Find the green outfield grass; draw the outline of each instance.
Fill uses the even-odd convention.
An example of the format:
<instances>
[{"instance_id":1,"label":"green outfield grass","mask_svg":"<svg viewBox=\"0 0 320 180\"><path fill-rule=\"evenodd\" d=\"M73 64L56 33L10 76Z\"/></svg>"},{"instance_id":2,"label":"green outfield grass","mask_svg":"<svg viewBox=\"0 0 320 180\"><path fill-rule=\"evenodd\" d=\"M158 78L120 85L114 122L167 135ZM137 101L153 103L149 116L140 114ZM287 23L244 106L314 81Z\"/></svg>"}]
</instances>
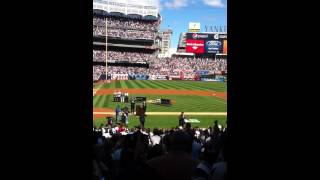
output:
<instances>
[{"instance_id":1,"label":"green outfield grass","mask_svg":"<svg viewBox=\"0 0 320 180\"><path fill-rule=\"evenodd\" d=\"M175 102L172 106L168 107L147 103L147 112L223 112L227 112L227 104L226 100L212 96L184 95L152 95L130 94L130 97L143 96L148 98L146 100L164 98L174 100ZM99 89L120 88L118 89L167 89L190 90L225 92L227 91L227 87L226 83L216 82L183 81L159 81L137 80L130 80L124 81L114 81L108 84L98 84L94 85L94 88ZM156 127L162 128L175 127L178 122L177 116L169 116L165 115L163 116L148 116L146 122L146 126L151 128ZM129 103L118 103L113 102L113 95L95 95L93 98L93 107L98 108L110 108L115 109L116 105L120 104L121 107L130 107ZM226 120L226 116L190 116L190 118L195 118L200 120L199 124L195 123L194 126L205 127L212 126L213 120L219 120L220 124L225 124ZM131 115L129 127L139 125L137 117ZM106 123L104 118L99 118L94 120L94 124L98 126L102 123Z\"/></svg>"},{"instance_id":2,"label":"green outfield grass","mask_svg":"<svg viewBox=\"0 0 320 180\"><path fill-rule=\"evenodd\" d=\"M99 87L103 89L114 88L127 88L132 89L136 88L155 89L174 89L195 90L211 90L219 92L225 92L227 91L227 87L226 83L217 82L213 82L191 81L160 81L140 80L123 80L119 81L114 81L108 84L102 84L94 85L94 89Z\"/></svg>"},{"instance_id":3,"label":"green outfield grass","mask_svg":"<svg viewBox=\"0 0 320 180\"><path fill-rule=\"evenodd\" d=\"M219 98L213 97L202 96L178 95L140 95L142 94L134 95L135 94L128 96L131 97L142 96L147 97L147 99L165 98L176 101L174 104L169 107L151 104L152 103L147 103L147 111L152 112L178 112L182 111L189 112L226 112L227 110L226 101ZM93 106L97 108L110 108L115 109L118 104L122 107L127 106L130 110L130 103L125 103L113 102L113 95L98 95L93 98Z\"/></svg>"},{"instance_id":4,"label":"green outfield grass","mask_svg":"<svg viewBox=\"0 0 320 180\"><path fill-rule=\"evenodd\" d=\"M178 126L178 116L147 116L146 119L145 126L146 128L150 128L152 129L156 127L159 128L170 128ZM226 126L226 116L187 116L188 118L193 119L197 119L201 122L199 123L191 123L193 128L197 126L201 128L206 128L210 126L213 126L214 121L218 119L219 124ZM139 121L138 117L130 115L129 118L129 123L128 125L130 128L139 125ZM104 124L104 126L106 122L105 118L98 118L93 121L93 124L97 127L98 127L102 124Z\"/></svg>"}]
</instances>

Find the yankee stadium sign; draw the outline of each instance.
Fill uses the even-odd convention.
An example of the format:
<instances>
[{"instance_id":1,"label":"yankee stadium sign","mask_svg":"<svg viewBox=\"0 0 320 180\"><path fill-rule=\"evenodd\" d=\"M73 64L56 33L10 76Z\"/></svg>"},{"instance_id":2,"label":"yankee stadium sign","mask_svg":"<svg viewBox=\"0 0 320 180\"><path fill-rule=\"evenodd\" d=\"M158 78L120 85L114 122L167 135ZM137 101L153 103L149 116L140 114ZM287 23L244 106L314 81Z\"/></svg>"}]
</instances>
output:
<instances>
[{"instance_id":1,"label":"yankee stadium sign","mask_svg":"<svg viewBox=\"0 0 320 180\"><path fill-rule=\"evenodd\" d=\"M226 33L227 31L227 26L209 26L205 25L205 32L217 32Z\"/></svg>"}]
</instances>

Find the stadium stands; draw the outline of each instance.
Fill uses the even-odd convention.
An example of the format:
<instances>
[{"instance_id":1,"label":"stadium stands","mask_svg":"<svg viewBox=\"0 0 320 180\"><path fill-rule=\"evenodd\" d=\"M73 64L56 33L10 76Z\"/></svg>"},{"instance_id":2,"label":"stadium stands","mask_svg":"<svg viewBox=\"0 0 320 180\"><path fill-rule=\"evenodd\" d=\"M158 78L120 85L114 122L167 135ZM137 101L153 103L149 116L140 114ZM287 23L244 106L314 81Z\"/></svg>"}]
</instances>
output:
<instances>
[{"instance_id":1,"label":"stadium stands","mask_svg":"<svg viewBox=\"0 0 320 180\"><path fill-rule=\"evenodd\" d=\"M222 60L218 60L206 58L186 58L176 57L173 57L169 58L157 58L151 59L151 72L154 72L159 73L163 75L179 75L179 74L182 70L186 75L190 75L194 76L197 70L201 70L222 71L227 71L227 65L226 61Z\"/></svg>"},{"instance_id":2,"label":"stadium stands","mask_svg":"<svg viewBox=\"0 0 320 180\"><path fill-rule=\"evenodd\" d=\"M156 56L154 55L145 53L131 52L110 51L108 51L108 52L108 60L119 61L139 62L149 62L151 58L153 58ZM105 51L95 51L94 49L93 54L93 60L99 62L105 62L106 56L105 58L106 54Z\"/></svg>"},{"instance_id":3,"label":"stadium stands","mask_svg":"<svg viewBox=\"0 0 320 180\"><path fill-rule=\"evenodd\" d=\"M108 17L107 21L108 29L108 37L112 38L129 39L145 39L152 40L154 39L156 34L156 30L158 29L159 23L158 21L151 21L132 19L125 18L119 17ZM106 35L105 18L99 17L94 17L93 20L93 35L96 36L104 36Z\"/></svg>"},{"instance_id":4,"label":"stadium stands","mask_svg":"<svg viewBox=\"0 0 320 180\"><path fill-rule=\"evenodd\" d=\"M113 28L120 29L127 29L149 31L156 31L158 30L159 22L157 21L149 21L136 19L132 19L119 17L108 17L107 20L107 24L108 28L113 29ZM93 17L93 25L105 27L105 25L106 19L102 17Z\"/></svg>"},{"instance_id":5,"label":"stadium stands","mask_svg":"<svg viewBox=\"0 0 320 180\"><path fill-rule=\"evenodd\" d=\"M108 73L113 74L127 74L131 75L138 74L145 74L145 75L149 74L149 69L145 68L137 67L127 67L115 66L111 66L109 67L108 68Z\"/></svg>"},{"instance_id":6,"label":"stadium stands","mask_svg":"<svg viewBox=\"0 0 320 180\"><path fill-rule=\"evenodd\" d=\"M138 40L138 39L147 41L151 40L151 44L147 45L140 45L146 47L146 50L151 50L147 47L152 47L155 43L155 37L160 25L160 19L153 20L139 19L127 16L102 15L94 14L93 21L93 37L106 36L106 19L107 17L108 38L113 39L115 43L126 45L112 50L109 50L107 56L108 61L115 63L124 62L131 63L128 65L116 65L108 66L108 74L112 75L115 74L125 74L126 76L142 75L156 79L162 78L170 76L178 77L182 75L186 77L195 77L198 70L205 70L217 72L227 72L227 63L225 59L203 58L187 57L177 56L162 58L158 58L155 51L152 52L141 50L133 50L135 46L127 41ZM93 63L102 63L106 61L106 52L99 50L93 50ZM100 67L103 64L95 65L93 79L97 80L101 75L105 75L105 68ZM139 65L132 65L132 63L146 63L149 64L145 66Z\"/></svg>"},{"instance_id":7,"label":"stadium stands","mask_svg":"<svg viewBox=\"0 0 320 180\"><path fill-rule=\"evenodd\" d=\"M174 179L191 179L195 180L200 178L210 180L215 179L225 179L226 167L226 149L225 145L227 129L217 124L211 127L205 129L199 128L192 128L188 122L184 128L158 129L156 128L152 130L137 127L130 129L122 125L114 126L109 125L105 127L94 128L93 145L93 163L94 169L93 173L95 179ZM213 171L218 168L220 171Z\"/></svg>"},{"instance_id":8,"label":"stadium stands","mask_svg":"<svg viewBox=\"0 0 320 180\"><path fill-rule=\"evenodd\" d=\"M179 76L182 70L186 76L194 76L197 70L208 70L218 72L223 71L227 72L227 61L224 59L200 58L175 57L159 58L155 56L157 55L138 52L126 52L108 51L108 60L116 61L127 61L131 63L143 62L147 62L150 64L150 68L126 67L112 67L114 66L108 67L108 73L113 74L141 74L150 75ZM97 51L93 50L93 61L100 62L105 62L105 51Z\"/></svg>"},{"instance_id":9,"label":"stadium stands","mask_svg":"<svg viewBox=\"0 0 320 180\"><path fill-rule=\"evenodd\" d=\"M95 66L93 66L93 80L95 81L99 80L99 79L101 75L105 75L105 66L99 65Z\"/></svg>"}]
</instances>

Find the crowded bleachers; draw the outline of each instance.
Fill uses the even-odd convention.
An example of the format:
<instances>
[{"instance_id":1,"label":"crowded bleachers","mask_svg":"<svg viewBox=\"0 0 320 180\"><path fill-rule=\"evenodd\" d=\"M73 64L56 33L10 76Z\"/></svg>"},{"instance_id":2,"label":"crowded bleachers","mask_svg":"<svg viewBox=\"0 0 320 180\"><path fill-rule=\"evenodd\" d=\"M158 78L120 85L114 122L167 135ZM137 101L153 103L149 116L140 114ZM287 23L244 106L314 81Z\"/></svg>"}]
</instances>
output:
<instances>
[{"instance_id":1,"label":"crowded bleachers","mask_svg":"<svg viewBox=\"0 0 320 180\"><path fill-rule=\"evenodd\" d=\"M150 70L151 69L140 67L130 67L114 66L109 66L108 69L108 74L127 74L131 75L138 74L145 74L145 75L149 74Z\"/></svg>"},{"instance_id":2,"label":"crowded bleachers","mask_svg":"<svg viewBox=\"0 0 320 180\"><path fill-rule=\"evenodd\" d=\"M130 30L118 29L108 29L108 37L124 39L140 39L153 40L155 37L155 32L149 31ZM105 27L97 26L93 26L93 36L105 36L106 34L106 29Z\"/></svg>"},{"instance_id":3,"label":"crowded bleachers","mask_svg":"<svg viewBox=\"0 0 320 180\"><path fill-rule=\"evenodd\" d=\"M94 81L99 80L99 77L104 74L106 74L105 71L105 66L97 65L98 66L93 66L93 79Z\"/></svg>"},{"instance_id":4,"label":"crowded bleachers","mask_svg":"<svg viewBox=\"0 0 320 180\"><path fill-rule=\"evenodd\" d=\"M184 76L194 76L198 70L207 70L216 72L220 72L222 71L227 72L227 63L226 59L201 58L185 57L177 57L163 58L159 58L152 54L141 53L135 52L126 52L108 51L108 60L117 62L122 61L127 61L131 63L146 62L150 64L149 68L143 67L132 67L110 66L108 68L108 74L127 74L131 75L136 74L142 74L150 76L154 75L169 76L179 76L183 72ZM93 51L93 61L100 62L105 62L105 51Z\"/></svg>"},{"instance_id":5,"label":"crowded bleachers","mask_svg":"<svg viewBox=\"0 0 320 180\"><path fill-rule=\"evenodd\" d=\"M106 60L106 55L105 51L101 51L93 50L93 61L96 62L105 62Z\"/></svg>"},{"instance_id":6,"label":"crowded bleachers","mask_svg":"<svg viewBox=\"0 0 320 180\"><path fill-rule=\"evenodd\" d=\"M108 33L108 37L126 39L142 39L153 40L155 37L156 32L159 26L159 22L158 21L154 21L137 19L133 19L118 17L108 17L107 21ZM106 34L106 21L104 17L94 17L93 20L93 35L96 36L105 36Z\"/></svg>"},{"instance_id":7,"label":"crowded bleachers","mask_svg":"<svg viewBox=\"0 0 320 180\"><path fill-rule=\"evenodd\" d=\"M152 54L143 53L133 52L128 52L112 51L108 51L108 60L115 61L126 61L135 63L138 62L146 62L150 61L151 58L155 58L156 57ZM93 54L93 60L99 62L105 62L106 56L106 55L105 51L95 51L94 49Z\"/></svg>"},{"instance_id":8,"label":"crowded bleachers","mask_svg":"<svg viewBox=\"0 0 320 180\"><path fill-rule=\"evenodd\" d=\"M193 75L195 74L197 70L201 70L220 71L227 71L227 64L226 60L216 60L212 58L192 58L194 57L189 58L183 57L185 58L179 57L172 57L168 58L152 58L150 62L151 66L150 65L151 73L155 72L158 73L165 75L179 75L179 72L183 71L186 75Z\"/></svg>"},{"instance_id":9,"label":"crowded bleachers","mask_svg":"<svg viewBox=\"0 0 320 180\"><path fill-rule=\"evenodd\" d=\"M93 169L94 179L107 179L111 180L116 179L171 179L194 180L198 179L211 180L221 180L225 179L226 170L226 149L225 145L227 130L215 121L213 127L203 128L196 127L192 128L190 123L186 123L184 127L176 127L164 129L158 128L151 129L138 126L134 128L129 128L122 124L115 125L102 125L98 128L94 127L93 146Z\"/></svg>"},{"instance_id":10,"label":"crowded bleachers","mask_svg":"<svg viewBox=\"0 0 320 180\"><path fill-rule=\"evenodd\" d=\"M133 19L117 17L108 17L107 20L107 24L108 28L113 29L131 29L136 30L151 31L155 31L158 29L159 23L158 21L154 21L137 19ZM94 26L98 26L105 27L106 21L106 19L101 17L93 17L93 24Z\"/></svg>"},{"instance_id":11,"label":"crowded bleachers","mask_svg":"<svg viewBox=\"0 0 320 180\"><path fill-rule=\"evenodd\" d=\"M140 39L153 40L155 37L155 32L149 31L133 30L115 29L108 29L108 37L124 39L132 39L130 40L136 39ZM93 26L93 36L105 36L106 34L106 29L105 27L97 26Z\"/></svg>"}]
</instances>

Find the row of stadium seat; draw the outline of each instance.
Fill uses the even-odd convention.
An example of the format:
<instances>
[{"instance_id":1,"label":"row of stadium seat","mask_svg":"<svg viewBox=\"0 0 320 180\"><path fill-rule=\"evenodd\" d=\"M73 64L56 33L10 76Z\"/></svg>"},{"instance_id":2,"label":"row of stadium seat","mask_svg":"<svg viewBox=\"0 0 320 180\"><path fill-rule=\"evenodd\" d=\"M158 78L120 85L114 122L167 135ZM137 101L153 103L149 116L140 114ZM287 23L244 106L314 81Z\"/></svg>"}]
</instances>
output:
<instances>
[{"instance_id":1,"label":"row of stadium seat","mask_svg":"<svg viewBox=\"0 0 320 180\"><path fill-rule=\"evenodd\" d=\"M112 28L121 29L119 28L128 29L133 29L147 31L154 31L158 30L159 24L159 22L157 21L150 21L142 20L132 19L117 17L108 17L107 20L107 24L108 28ZM103 18L99 17L93 17L93 25L98 26L105 27L106 25L106 20L103 16Z\"/></svg>"},{"instance_id":2,"label":"row of stadium seat","mask_svg":"<svg viewBox=\"0 0 320 180\"><path fill-rule=\"evenodd\" d=\"M121 29L108 29L108 37L124 39L141 39L152 40L155 38L156 32L152 31L131 30ZM93 26L93 36L105 36L106 34L106 28L101 26Z\"/></svg>"},{"instance_id":3,"label":"row of stadium seat","mask_svg":"<svg viewBox=\"0 0 320 180\"><path fill-rule=\"evenodd\" d=\"M139 62L142 61L149 61L150 59L155 57L156 56L152 54L133 52L126 52L112 51L108 51L108 60L119 61ZM105 51L99 51L93 50L93 61L100 62L105 62L106 58L106 54Z\"/></svg>"}]
</instances>

